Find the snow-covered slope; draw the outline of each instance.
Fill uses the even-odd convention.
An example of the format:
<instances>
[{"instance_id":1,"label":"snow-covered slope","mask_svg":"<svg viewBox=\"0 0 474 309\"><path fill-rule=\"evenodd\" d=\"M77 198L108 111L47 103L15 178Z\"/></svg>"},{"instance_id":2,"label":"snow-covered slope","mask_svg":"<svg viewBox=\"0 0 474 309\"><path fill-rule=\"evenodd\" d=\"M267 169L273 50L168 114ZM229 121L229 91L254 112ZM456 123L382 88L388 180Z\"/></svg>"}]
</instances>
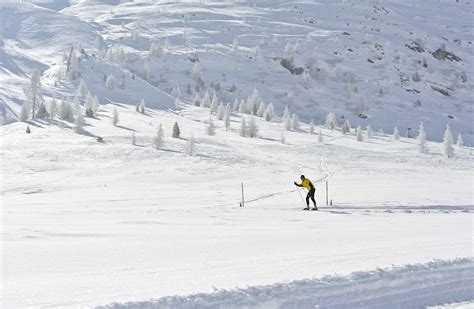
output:
<instances>
[{"instance_id":1,"label":"snow-covered slope","mask_svg":"<svg viewBox=\"0 0 474 309\"><path fill-rule=\"evenodd\" d=\"M201 77L206 88L216 87L220 100L231 102L236 98L246 98L254 88L258 89L264 101L274 103L281 114L286 104L305 121L315 120L322 122L329 111L365 127L368 123L377 130L382 128L387 132L397 125L403 134L409 127L415 131L420 121L425 123L429 139L440 140L446 123L450 122L455 134L463 133L467 143L472 143L472 114L473 110L472 83L472 10L468 1L403 1L395 0L378 3L370 1L329 1L307 2L275 1L176 1L74 1L54 15L74 22L63 28L60 21L57 27L47 28L59 18L42 18L32 23L40 29L57 33L62 43L55 46L47 36L35 35L34 40L53 51L70 49L72 41L86 47L91 46L95 37L81 35L92 27L98 37L103 37L109 47L124 48L127 60L116 61L119 68L143 77L145 61L151 69L150 84L168 93L176 86L180 86L183 94L182 100L190 101L195 89L191 60L199 59L202 70ZM159 59L146 57L150 44L159 41L165 46L165 56ZM282 58L292 58L295 67L307 70L309 76L293 74L281 65ZM143 95L132 86L123 97L124 103L135 104L134 99ZM442 46L455 56L440 61L432 55ZM22 93L2 92L6 100L13 96L18 103ZM40 52L34 59L44 64L43 56ZM49 7L48 1L31 1ZM59 52L53 61L61 63ZM86 84L99 84L94 78ZM191 90L188 95L185 90L189 83ZM11 10L3 5L2 11ZM234 38L238 44L234 51ZM96 53L92 47L88 53ZM293 49L294 53L284 52Z\"/></svg>"},{"instance_id":2,"label":"snow-covered slope","mask_svg":"<svg viewBox=\"0 0 474 309\"><path fill-rule=\"evenodd\" d=\"M413 138L394 142L391 136L376 136L359 143L354 136L320 128L325 141L319 146L317 135L308 133L308 126L303 126L301 131L284 131L281 124L257 119L259 138L239 137L240 115L233 115L229 131L213 116L217 128L215 136L205 135L210 110L206 108L186 107L178 112L148 110L144 116L128 105L109 104L102 106L96 118L87 118L84 135L74 133L67 121L30 121L31 134L25 134L25 123L15 123L2 127L2 291L0 301L5 309L26 306L76 306L147 301L165 296L211 292L215 289L243 288L269 284L268 288L250 288L248 297L240 298L238 290L200 297L204 303L216 297L218 305L267 302L262 293L272 295L274 286L289 290L275 303L328 303L335 300L334 294L321 292L317 297L295 297L303 287L299 283L285 284L289 280L308 280L309 288L320 284L318 278L335 274L340 277L330 280L345 298L337 298L343 303L351 298L352 287L344 293L337 284L353 271L364 271L368 281L374 280L382 289L376 292L361 284L362 297L380 306L393 300L383 289L394 284L401 290L412 290L417 284L415 278L437 278L437 286L451 286L442 293L435 293L427 282L417 304L432 305L471 300L472 291L466 285L472 266L458 275L455 258L472 258L472 179L473 161L469 149L456 147L456 157L448 159L441 155L441 144L428 142L429 154L418 154ZM302 173L315 181L320 212L302 212L303 204L292 183ZM418 276L406 277L404 271L388 272L386 277L373 278L373 269L421 263ZM325 160L326 170L333 175L329 180L329 198L334 205L325 207L325 183L316 181L326 175L319 162L322 156ZM165 142L159 150L151 145L160 122L165 130ZM186 155L186 143L193 133L197 146L193 156ZM181 139L170 138L174 121L180 124ZM110 119L115 107L121 117L117 127L112 126ZM245 208L239 207L242 181L245 189ZM446 260L440 264L428 264L434 259ZM101 135L106 143L97 143L95 138ZM286 145L279 142L282 132L286 138ZM179 306L179 298L169 300ZM132 133L136 138L136 145L132 145Z\"/></svg>"}]
</instances>

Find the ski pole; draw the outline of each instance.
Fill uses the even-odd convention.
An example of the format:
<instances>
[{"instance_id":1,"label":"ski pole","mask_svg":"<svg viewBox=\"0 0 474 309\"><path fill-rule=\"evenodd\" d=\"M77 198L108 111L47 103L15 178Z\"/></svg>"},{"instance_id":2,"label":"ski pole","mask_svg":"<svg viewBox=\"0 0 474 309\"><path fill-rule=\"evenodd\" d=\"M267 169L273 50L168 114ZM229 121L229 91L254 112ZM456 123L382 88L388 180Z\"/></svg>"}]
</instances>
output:
<instances>
[{"instance_id":1,"label":"ski pole","mask_svg":"<svg viewBox=\"0 0 474 309\"><path fill-rule=\"evenodd\" d=\"M297 188L297 192L298 192L301 199L305 207L307 206L304 200L298 187Z\"/></svg>"}]
</instances>

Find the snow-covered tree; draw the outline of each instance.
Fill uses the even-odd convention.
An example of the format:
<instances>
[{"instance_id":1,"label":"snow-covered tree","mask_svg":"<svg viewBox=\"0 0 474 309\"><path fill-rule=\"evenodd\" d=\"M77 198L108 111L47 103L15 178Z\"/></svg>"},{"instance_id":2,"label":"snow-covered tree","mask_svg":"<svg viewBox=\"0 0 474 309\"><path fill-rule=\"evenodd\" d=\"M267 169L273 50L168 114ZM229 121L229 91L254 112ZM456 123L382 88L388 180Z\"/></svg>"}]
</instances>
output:
<instances>
[{"instance_id":1,"label":"snow-covered tree","mask_svg":"<svg viewBox=\"0 0 474 309\"><path fill-rule=\"evenodd\" d=\"M258 109L257 110L256 116L257 115L259 117L263 117L264 113L265 113L266 107L265 103L262 100L261 102Z\"/></svg>"},{"instance_id":2,"label":"snow-covered tree","mask_svg":"<svg viewBox=\"0 0 474 309\"><path fill-rule=\"evenodd\" d=\"M75 119L74 127L74 131L77 133L81 133L83 129L84 123L84 118L80 104L77 104L77 102L74 106L74 121Z\"/></svg>"},{"instance_id":3,"label":"snow-covered tree","mask_svg":"<svg viewBox=\"0 0 474 309\"><path fill-rule=\"evenodd\" d=\"M219 103L217 97L218 96L214 96L211 102L210 111L212 113L217 113L217 111L219 107Z\"/></svg>"},{"instance_id":4,"label":"snow-covered tree","mask_svg":"<svg viewBox=\"0 0 474 309\"><path fill-rule=\"evenodd\" d=\"M228 105L227 103L225 110L224 118L225 126L226 129L229 129L231 124L230 119L231 112L230 107L229 103Z\"/></svg>"},{"instance_id":5,"label":"snow-covered tree","mask_svg":"<svg viewBox=\"0 0 474 309\"><path fill-rule=\"evenodd\" d=\"M275 116L275 113L273 103L270 102L267 106L263 115L264 119L267 121L272 121Z\"/></svg>"},{"instance_id":6,"label":"snow-covered tree","mask_svg":"<svg viewBox=\"0 0 474 309\"><path fill-rule=\"evenodd\" d=\"M366 129L367 131L367 136L369 139L372 138L373 135L373 131L370 125L368 125Z\"/></svg>"},{"instance_id":7,"label":"snow-covered tree","mask_svg":"<svg viewBox=\"0 0 474 309\"><path fill-rule=\"evenodd\" d=\"M178 109L180 108L180 101L179 97L176 97L175 100L175 108Z\"/></svg>"},{"instance_id":8,"label":"snow-covered tree","mask_svg":"<svg viewBox=\"0 0 474 309\"><path fill-rule=\"evenodd\" d=\"M294 45L293 45L289 42L288 41L285 47L284 52L284 53L287 59L291 62L293 62L294 61L295 53Z\"/></svg>"},{"instance_id":9,"label":"snow-covered tree","mask_svg":"<svg viewBox=\"0 0 474 309\"><path fill-rule=\"evenodd\" d=\"M27 134L31 133L31 131L29 125L27 125L26 132Z\"/></svg>"},{"instance_id":10,"label":"snow-covered tree","mask_svg":"<svg viewBox=\"0 0 474 309\"><path fill-rule=\"evenodd\" d=\"M80 82L77 89L77 94L81 96L85 97L89 92L88 88L84 80L84 79L81 78Z\"/></svg>"},{"instance_id":11,"label":"snow-covered tree","mask_svg":"<svg viewBox=\"0 0 474 309\"><path fill-rule=\"evenodd\" d=\"M173 126L172 137L175 138L179 138L181 133L180 130L179 126L177 122L175 122Z\"/></svg>"},{"instance_id":12,"label":"snow-covered tree","mask_svg":"<svg viewBox=\"0 0 474 309\"><path fill-rule=\"evenodd\" d=\"M69 121L73 119L73 114L72 109L69 102L66 102L63 98L59 111L59 118L63 120L69 120Z\"/></svg>"},{"instance_id":13,"label":"snow-covered tree","mask_svg":"<svg viewBox=\"0 0 474 309\"><path fill-rule=\"evenodd\" d=\"M318 139L318 143L321 144L323 143L323 137L322 132L323 131L319 130Z\"/></svg>"},{"instance_id":14,"label":"snow-covered tree","mask_svg":"<svg viewBox=\"0 0 474 309\"><path fill-rule=\"evenodd\" d=\"M49 114L47 110L45 105L43 104L41 104L38 109L36 113L36 117L35 118L41 119L45 119L49 117Z\"/></svg>"},{"instance_id":15,"label":"snow-covered tree","mask_svg":"<svg viewBox=\"0 0 474 309\"><path fill-rule=\"evenodd\" d=\"M248 133L248 130L246 122L244 117L242 117L241 122L241 126L240 128L239 135L243 137L246 137Z\"/></svg>"},{"instance_id":16,"label":"snow-covered tree","mask_svg":"<svg viewBox=\"0 0 474 309\"><path fill-rule=\"evenodd\" d=\"M421 153L425 153L426 151L426 134L423 123L422 121L420 124L419 130L419 134L417 138L417 147L419 152Z\"/></svg>"},{"instance_id":17,"label":"snow-covered tree","mask_svg":"<svg viewBox=\"0 0 474 309\"><path fill-rule=\"evenodd\" d=\"M262 100L261 99L258 91L255 87L251 95L248 97L247 102L247 113L252 114L257 114L258 107L259 107Z\"/></svg>"},{"instance_id":18,"label":"snow-covered tree","mask_svg":"<svg viewBox=\"0 0 474 309\"><path fill-rule=\"evenodd\" d=\"M198 93L196 93L193 98L193 102L194 106L198 106L197 107L201 106L201 98L200 98Z\"/></svg>"},{"instance_id":19,"label":"snow-covered tree","mask_svg":"<svg viewBox=\"0 0 474 309\"><path fill-rule=\"evenodd\" d=\"M299 122L299 118L298 115L294 114L292 114L291 123L291 129L296 131L299 130L300 126Z\"/></svg>"},{"instance_id":20,"label":"snow-covered tree","mask_svg":"<svg viewBox=\"0 0 474 309\"><path fill-rule=\"evenodd\" d=\"M181 91L179 86L177 86L173 88L172 92L172 96L176 98L179 98L181 95Z\"/></svg>"},{"instance_id":21,"label":"snow-covered tree","mask_svg":"<svg viewBox=\"0 0 474 309\"><path fill-rule=\"evenodd\" d=\"M66 57L66 78L69 80L75 80L79 78L81 74L80 73L80 60L76 53L75 49L72 47L71 49L68 57Z\"/></svg>"},{"instance_id":22,"label":"snow-covered tree","mask_svg":"<svg viewBox=\"0 0 474 309\"><path fill-rule=\"evenodd\" d=\"M39 72L35 69L32 73L30 78L30 82L25 86L24 91L28 105L31 109L31 117L34 118L36 117L36 113L38 109L44 102L43 98L41 95L41 85L40 76Z\"/></svg>"},{"instance_id":23,"label":"snow-covered tree","mask_svg":"<svg viewBox=\"0 0 474 309\"><path fill-rule=\"evenodd\" d=\"M364 140L363 137L362 130L360 126L358 126L356 131L356 135L357 141L362 142Z\"/></svg>"},{"instance_id":24,"label":"snow-covered tree","mask_svg":"<svg viewBox=\"0 0 474 309\"><path fill-rule=\"evenodd\" d=\"M206 133L210 136L214 136L215 134L215 126L213 122L212 117L210 117L209 120L209 122L206 128Z\"/></svg>"},{"instance_id":25,"label":"snow-covered tree","mask_svg":"<svg viewBox=\"0 0 474 309\"><path fill-rule=\"evenodd\" d=\"M49 114L52 119L54 119L56 117L58 108L56 96L54 95L49 107Z\"/></svg>"},{"instance_id":26,"label":"snow-covered tree","mask_svg":"<svg viewBox=\"0 0 474 309\"><path fill-rule=\"evenodd\" d=\"M334 130L336 126L336 117L334 113L330 112L329 112L326 118L326 127L331 130Z\"/></svg>"},{"instance_id":27,"label":"snow-covered tree","mask_svg":"<svg viewBox=\"0 0 474 309\"><path fill-rule=\"evenodd\" d=\"M311 120L310 125L310 132L308 133L313 134L314 134L315 127L314 126L314 120Z\"/></svg>"},{"instance_id":28,"label":"snow-covered tree","mask_svg":"<svg viewBox=\"0 0 474 309\"><path fill-rule=\"evenodd\" d=\"M90 93L88 93L86 98L85 107L84 105L85 111L85 115L88 117L94 117L93 102L94 99Z\"/></svg>"},{"instance_id":29,"label":"snow-covered tree","mask_svg":"<svg viewBox=\"0 0 474 309\"><path fill-rule=\"evenodd\" d=\"M20 117L20 121L24 122L28 121L30 117L30 114L29 109L30 111L29 103L27 101L23 101L21 108Z\"/></svg>"},{"instance_id":30,"label":"snow-covered tree","mask_svg":"<svg viewBox=\"0 0 474 309\"><path fill-rule=\"evenodd\" d=\"M161 123L158 128L156 136L153 139L153 144L156 149L159 149L162 145L164 141L164 133Z\"/></svg>"},{"instance_id":31,"label":"snow-covered tree","mask_svg":"<svg viewBox=\"0 0 474 309\"><path fill-rule=\"evenodd\" d=\"M119 121L119 113L116 107L115 109L114 107L112 117L112 122L114 126L118 126L117 125Z\"/></svg>"},{"instance_id":32,"label":"snow-covered tree","mask_svg":"<svg viewBox=\"0 0 474 309\"><path fill-rule=\"evenodd\" d=\"M247 106L245 102L241 102L239 106L239 113L243 114L246 113L247 113Z\"/></svg>"},{"instance_id":33,"label":"snow-covered tree","mask_svg":"<svg viewBox=\"0 0 474 309\"><path fill-rule=\"evenodd\" d=\"M151 43L149 51L149 56L152 57L160 58L163 56L164 52L163 48L158 40L157 42L155 42Z\"/></svg>"},{"instance_id":34,"label":"snow-covered tree","mask_svg":"<svg viewBox=\"0 0 474 309\"><path fill-rule=\"evenodd\" d=\"M92 104L92 108L94 113L94 116L97 115L98 110L99 112L100 106L99 100L96 94L93 98Z\"/></svg>"},{"instance_id":35,"label":"snow-covered tree","mask_svg":"<svg viewBox=\"0 0 474 309\"><path fill-rule=\"evenodd\" d=\"M203 97L202 102L202 106L205 107L210 107L211 103L211 99L210 94L206 89L206 91Z\"/></svg>"},{"instance_id":36,"label":"snow-covered tree","mask_svg":"<svg viewBox=\"0 0 474 309\"><path fill-rule=\"evenodd\" d=\"M257 137L258 131L258 127L256 123L253 115L251 115L250 118L248 128L248 133L251 138Z\"/></svg>"},{"instance_id":37,"label":"snow-covered tree","mask_svg":"<svg viewBox=\"0 0 474 309\"><path fill-rule=\"evenodd\" d=\"M223 120L224 118L225 112L225 108L223 103L219 103L217 111L217 117L219 120Z\"/></svg>"},{"instance_id":38,"label":"snow-covered tree","mask_svg":"<svg viewBox=\"0 0 474 309\"><path fill-rule=\"evenodd\" d=\"M399 141L400 139L400 135L399 131L397 127L395 127L393 133L393 137L394 141Z\"/></svg>"},{"instance_id":39,"label":"snow-covered tree","mask_svg":"<svg viewBox=\"0 0 474 309\"><path fill-rule=\"evenodd\" d=\"M461 134L459 133L457 137L457 147L461 148L462 147L464 146L464 142Z\"/></svg>"},{"instance_id":40,"label":"snow-covered tree","mask_svg":"<svg viewBox=\"0 0 474 309\"><path fill-rule=\"evenodd\" d=\"M442 146L443 153L446 157L451 158L454 156L453 137L451 131L449 123L444 134L443 143L443 148Z\"/></svg>"},{"instance_id":41,"label":"snow-covered tree","mask_svg":"<svg viewBox=\"0 0 474 309\"><path fill-rule=\"evenodd\" d=\"M132 133L131 139L131 143L132 145L136 145L136 138L135 133Z\"/></svg>"},{"instance_id":42,"label":"snow-covered tree","mask_svg":"<svg viewBox=\"0 0 474 309\"><path fill-rule=\"evenodd\" d=\"M136 111L140 113L145 114L145 108L146 104L144 98L142 98L142 99L136 106Z\"/></svg>"},{"instance_id":43,"label":"snow-covered tree","mask_svg":"<svg viewBox=\"0 0 474 309\"><path fill-rule=\"evenodd\" d=\"M346 119L343 124L341 130L343 134L351 133L350 132L351 127L349 121Z\"/></svg>"},{"instance_id":44,"label":"snow-covered tree","mask_svg":"<svg viewBox=\"0 0 474 309\"><path fill-rule=\"evenodd\" d=\"M188 140L186 144L186 152L188 155L193 156L194 154L195 148L195 144L194 135L192 134L190 138Z\"/></svg>"},{"instance_id":45,"label":"snow-covered tree","mask_svg":"<svg viewBox=\"0 0 474 309\"><path fill-rule=\"evenodd\" d=\"M105 87L110 90L113 90L115 86L115 81L112 75L111 73L111 75L107 76L105 82Z\"/></svg>"},{"instance_id":46,"label":"snow-covered tree","mask_svg":"<svg viewBox=\"0 0 474 309\"><path fill-rule=\"evenodd\" d=\"M236 98L234 101L232 109L233 112L239 112L239 100Z\"/></svg>"}]
</instances>

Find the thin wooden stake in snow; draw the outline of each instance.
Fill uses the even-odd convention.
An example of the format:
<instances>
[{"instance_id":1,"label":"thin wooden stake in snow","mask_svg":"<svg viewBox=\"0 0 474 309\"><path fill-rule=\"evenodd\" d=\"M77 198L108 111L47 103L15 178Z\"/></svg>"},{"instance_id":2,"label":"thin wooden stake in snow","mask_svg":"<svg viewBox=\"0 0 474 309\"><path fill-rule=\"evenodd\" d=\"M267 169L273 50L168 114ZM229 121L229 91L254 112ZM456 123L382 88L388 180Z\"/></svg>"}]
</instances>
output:
<instances>
[{"instance_id":1,"label":"thin wooden stake in snow","mask_svg":"<svg viewBox=\"0 0 474 309\"><path fill-rule=\"evenodd\" d=\"M324 182L326 183L326 206L330 205L329 204L329 200L328 189L328 181Z\"/></svg>"},{"instance_id":2,"label":"thin wooden stake in snow","mask_svg":"<svg viewBox=\"0 0 474 309\"><path fill-rule=\"evenodd\" d=\"M244 207L244 190L243 181L241 184L241 207Z\"/></svg>"}]
</instances>

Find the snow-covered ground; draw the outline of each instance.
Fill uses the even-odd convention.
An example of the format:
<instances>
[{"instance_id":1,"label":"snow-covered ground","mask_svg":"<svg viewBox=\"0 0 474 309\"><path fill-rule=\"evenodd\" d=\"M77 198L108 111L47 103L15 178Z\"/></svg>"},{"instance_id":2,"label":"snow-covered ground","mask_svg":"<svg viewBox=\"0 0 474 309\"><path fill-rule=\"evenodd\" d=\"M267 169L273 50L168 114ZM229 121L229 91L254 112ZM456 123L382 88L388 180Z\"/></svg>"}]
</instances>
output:
<instances>
[{"instance_id":1,"label":"snow-covered ground","mask_svg":"<svg viewBox=\"0 0 474 309\"><path fill-rule=\"evenodd\" d=\"M86 134L78 135L68 128L68 122L30 122L32 134L25 134L25 124L16 123L3 127L2 193L2 307L104 305L114 302L147 301L164 296L211 292L215 289L229 289L265 285L254 289L190 297L190 301L217 302L221 299L226 304L268 304L268 297L282 289L287 289L288 299L281 295L274 303L296 307L318 303L329 304L336 299L342 304L367 298L373 305L389 304L396 295L377 298L388 286L397 285L403 298L414 304L435 305L472 300L472 260L457 262L457 258L472 258L472 178L473 162L468 149L456 149L456 158L449 159L442 157L440 143L429 142L429 154L419 154L412 138L393 143L391 136L376 136L359 143L354 136L323 129L324 143L319 146L316 135L309 134L305 125L300 132L286 132L286 144L279 143L282 125L259 120L259 139L238 136L239 116L232 117L231 130L226 131L221 121L216 121L217 131L215 137L204 134L210 110L206 108L186 107L177 112L149 110L145 116L128 107L110 104L101 108L97 119L87 119ZM302 172L315 181L325 175L320 166L321 156L330 174L329 191L333 206L325 206L324 183L316 183L319 212L301 212L302 202L292 183ZM360 291L350 285L343 299L335 295L355 271L362 272ZM154 149L150 144L160 122L165 130L165 143L162 150ZM327 283L335 288L317 292L318 297L294 296L324 284L327 275L336 276ZM419 263L415 270L424 280L403 275L411 269L385 269L380 275L375 269L400 266ZM185 144L192 132L197 142L195 156L185 155ZM170 138L173 121L179 121L183 139ZM120 120L118 128L109 124L113 107L119 108ZM244 208L239 207L241 181L244 185L247 203ZM444 294L428 287L452 286ZM412 294L415 286L423 291L417 301ZM106 143L96 143L94 135L102 135ZM381 290L368 288L374 280ZM432 276L439 276L439 286L433 283ZM183 300L171 298L178 308ZM136 145L131 144L132 131L136 136ZM350 298L351 293L362 294L361 298ZM434 259L446 262L430 264ZM289 284L293 280L307 280Z\"/></svg>"},{"instance_id":2,"label":"snow-covered ground","mask_svg":"<svg viewBox=\"0 0 474 309\"><path fill-rule=\"evenodd\" d=\"M461 132L466 144L474 143L472 123L472 5L467 1L227 1L202 1L34 0L28 1L0 0L0 111L1 173L0 244L1 256L0 307L161 307L182 308L209 307L308 308L427 307L431 306L468 307L474 305L473 216L474 208L472 147L454 145L454 158L445 157L440 141L448 121L455 135ZM25 99L23 89L35 69L39 71L45 105L50 111L52 98L77 103L74 118L84 113L86 100L96 96L101 105L95 117L86 117L84 127L75 134L74 121L54 117L16 122ZM212 94L223 104L246 99L256 89L265 103L273 102L278 115L271 122L255 116L259 131L256 138L239 136L242 118L249 122L250 116L233 110L229 127L207 108L194 106L194 98ZM303 197L293 184L303 173L315 182L319 211L303 211ZM407 127L417 136L419 123L423 120L428 138L426 154L418 152L416 139L402 137L398 142L389 133L397 125L404 137ZM286 131L280 117L285 107L305 121L299 129ZM344 119L363 127L363 141L357 141L354 130L344 136L340 128ZM338 125L334 131L322 126L329 111L336 114ZM157 149L152 142L161 123L165 134L164 144ZM443 43L452 60L438 60L432 55ZM292 58L295 72L300 68L306 73L293 75L281 63ZM216 136L205 134L211 116L216 126ZM143 98L146 102L146 113L138 113L134 107ZM173 123L179 123L181 138L171 138ZM192 156L185 150L192 135L196 145ZM245 207L240 207L242 182L245 190ZM117 126L112 124L114 109L120 114ZM370 138L365 128L368 124L377 132ZM149 53L150 46L159 42L162 48ZM308 124L314 118L316 125L313 135Z\"/></svg>"}]
</instances>

